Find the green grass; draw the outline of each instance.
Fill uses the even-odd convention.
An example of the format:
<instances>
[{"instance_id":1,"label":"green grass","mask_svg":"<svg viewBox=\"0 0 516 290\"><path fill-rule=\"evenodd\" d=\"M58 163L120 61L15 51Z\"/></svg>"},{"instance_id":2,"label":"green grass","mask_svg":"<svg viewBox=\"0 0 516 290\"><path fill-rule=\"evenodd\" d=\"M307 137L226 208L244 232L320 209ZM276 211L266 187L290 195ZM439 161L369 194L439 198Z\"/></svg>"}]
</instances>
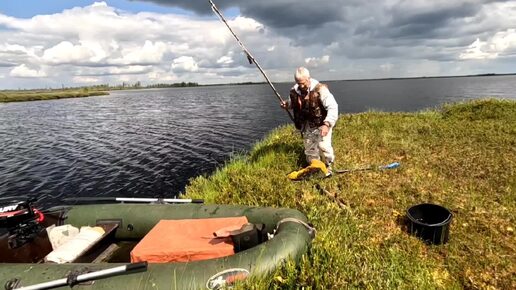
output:
<instances>
[{"instance_id":1,"label":"green grass","mask_svg":"<svg viewBox=\"0 0 516 290\"><path fill-rule=\"evenodd\" d=\"M106 95L109 93L102 91L91 90L83 89L67 89L63 90L29 90L7 91L0 91L0 103L11 102L18 102L29 101L44 100L85 97L92 96Z\"/></svg>"},{"instance_id":2,"label":"green grass","mask_svg":"<svg viewBox=\"0 0 516 290\"><path fill-rule=\"evenodd\" d=\"M210 176L199 177L192 180L186 190L187 197L203 198L209 203L236 204L296 208L305 213L318 231L310 251L297 266L289 263L266 279L255 279L247 282L242 288L267 289L516 289L516 237L514 230L516 219L516 102L489 99L446 105L439 109L413 113L392 113L372 112L342 115L335 129L333 142L337 157L336 168L351 168L369 165L382 165L397 161L401 163L401 168L385 171L371 171L337 175L329 179L314 179L298 182L287 181L286 174L305 165L301 138L291 125L273 131L246 156L237 156ZM454 212L449 243L439 246L429 246L406 233L404 226L405 211L409 206L424 202L441 204Z\"/></svg>"}]
</instances>

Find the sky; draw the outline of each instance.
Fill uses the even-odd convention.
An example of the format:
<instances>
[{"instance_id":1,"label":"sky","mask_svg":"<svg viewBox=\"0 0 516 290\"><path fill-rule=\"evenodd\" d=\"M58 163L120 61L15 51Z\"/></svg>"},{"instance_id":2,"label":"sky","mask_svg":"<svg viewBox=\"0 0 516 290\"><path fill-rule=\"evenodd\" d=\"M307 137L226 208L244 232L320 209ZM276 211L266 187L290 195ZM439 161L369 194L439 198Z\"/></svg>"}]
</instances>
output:
<instances>
[{"instance_id":1,"label":"sky","mask_svg":"<svg viewBox=\"0 0 516 290\"><path fill-rule=\"evenodd\" d=\"M516 73L516 1L432 0L372 0L368 1L348 0L309 1L305 0L262 0L258 1L214 0L235 32L274 82L293 81L293 73L298 66L306 66L315 79L329 80L464 75L490 73ZM145 85L160 83L195 82L203 84L265 81L254 65L250 65L241 49L222 22L215 16L207 0L115 0L111 1L61 0L1 0L0 5L0 89L58 88L62 87L107 84L114 85L139 82Z\"/></svg>"}]
</instances>

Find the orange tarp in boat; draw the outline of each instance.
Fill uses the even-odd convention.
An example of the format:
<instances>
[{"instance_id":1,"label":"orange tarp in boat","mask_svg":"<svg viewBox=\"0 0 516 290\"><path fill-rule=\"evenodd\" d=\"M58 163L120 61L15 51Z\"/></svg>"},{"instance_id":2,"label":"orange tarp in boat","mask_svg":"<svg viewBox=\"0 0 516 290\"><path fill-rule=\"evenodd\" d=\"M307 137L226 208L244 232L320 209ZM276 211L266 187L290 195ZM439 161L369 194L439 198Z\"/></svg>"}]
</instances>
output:
<instances>
[{"instance_id":1,"label":"orange tarp in boat","mask_svg":"<svg viewBox=\"0 0 516 290\"><path fill-rule=\"evenodd\" d=\"M227 256L234 254L234 248L230 237L222 238L215 238L213 233L223 228L232 227L240 227L248 222L246 216L241 217L198 219L170 220L161 220L154 227L135 247L131 252L131 262L139 262L146 261L150 263L185 262L203 260Z\"/></svg>"}]
</instances>

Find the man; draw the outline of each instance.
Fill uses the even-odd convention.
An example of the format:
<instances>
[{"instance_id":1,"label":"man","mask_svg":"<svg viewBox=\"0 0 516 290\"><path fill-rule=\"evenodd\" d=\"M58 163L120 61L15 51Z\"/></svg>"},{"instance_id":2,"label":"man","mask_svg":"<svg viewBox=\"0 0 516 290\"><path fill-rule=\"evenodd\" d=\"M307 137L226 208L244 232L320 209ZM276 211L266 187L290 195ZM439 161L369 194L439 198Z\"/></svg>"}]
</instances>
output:
<instances>
[{"instance_id":1,"label":"man","mask_svg":"<svg viewBox=\"0 0 516 290\"><path fill-rule=\"evenodd\" d=\"M331 176L331 166L335 158L332 146L332 130L335 125L338 118L338 105L334 97L329 90L327 86L310 77L309 70L303 67L299 67L295 73L295 83L290 92L290 98L288 102L284 102L280 105L285 109L292 109L296 128L301 131L303 138L306 159L309 165L314 160L321 160L321 154L328 169Z\"/></svg>"}]
</instances>

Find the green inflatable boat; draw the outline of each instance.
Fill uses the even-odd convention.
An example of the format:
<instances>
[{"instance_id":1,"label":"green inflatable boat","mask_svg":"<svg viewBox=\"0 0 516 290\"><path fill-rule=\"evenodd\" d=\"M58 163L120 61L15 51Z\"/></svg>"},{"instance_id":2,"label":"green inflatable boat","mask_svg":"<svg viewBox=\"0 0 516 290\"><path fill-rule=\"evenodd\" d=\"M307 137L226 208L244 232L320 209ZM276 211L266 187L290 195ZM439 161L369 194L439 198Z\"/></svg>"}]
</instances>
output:
<instances>
[{"instance_id":1,"label":"green inflatable boat","mask_svg":"<svg viewBox=\"0 0 516 290\"><path fill-rule=\"evenodd\" d=\"M7 289L46 289L81 285L80 289L220 289L250 277L263 276L272 272L288 259L298 260L307 252L315 233L304 214L294 209L222 205L206 205L192 202L179 204L164 203L162 199L160 203L103 203L59 206L39 211L29 202L16 202L0 208L0 283ZM214 235L199 237L216 246L220 240L232 245L233 253L221 257L179 262L167 262L162 253L167 251L166 236L171 234L165 228L156 234L157 225L165 221L178 221L199 222L241 217L247 219L247 223L224 231L227 235L220 237ZM71 251L74 257L62 263L49 259L56 250L50 229L65 227L69 225L78 228L84 227L99 232L99 237L85 245L82 240L76 241L83 246ZM155 247L140 247L158 254L151 253L144 257L158 258L158 263L141 259L135 261L134 252L154 232L154 241L162 244ZM69 228L61 232L68 235ZM184 245L188 249L189 242L185 241Z\"/></svg>"}]
</instances>

